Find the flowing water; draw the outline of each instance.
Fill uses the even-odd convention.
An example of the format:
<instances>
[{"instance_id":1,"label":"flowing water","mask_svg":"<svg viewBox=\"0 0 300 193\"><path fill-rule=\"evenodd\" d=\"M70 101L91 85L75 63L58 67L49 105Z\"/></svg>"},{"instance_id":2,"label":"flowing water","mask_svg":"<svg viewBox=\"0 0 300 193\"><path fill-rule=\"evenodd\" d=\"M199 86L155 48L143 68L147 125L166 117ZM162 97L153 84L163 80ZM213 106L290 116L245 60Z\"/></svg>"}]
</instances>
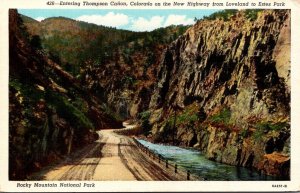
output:
<instances>
[{"instance_id":1,"label":"flowing water","mask_svg":"<svg viewBox=\"0 0 300 193\"><path fill-rule=\"evenodd\" d=\"M289 180L287 179L283 179L279 177L275 177L264 175L262 175L255 171L242 167L233 166L215 162L207 159L205 157L202 153L196 150L190 149L181 148L176 146L163 145L159 144L154 144L144 140L137 140L146 147L147 147L154 152L171 161L177 163L178 166L190 171L195 174L198 175L206 180L214 181L234 181L234 180L238 181L245 180L243 181L274 180Z\"/></svg>"}]
</instances>

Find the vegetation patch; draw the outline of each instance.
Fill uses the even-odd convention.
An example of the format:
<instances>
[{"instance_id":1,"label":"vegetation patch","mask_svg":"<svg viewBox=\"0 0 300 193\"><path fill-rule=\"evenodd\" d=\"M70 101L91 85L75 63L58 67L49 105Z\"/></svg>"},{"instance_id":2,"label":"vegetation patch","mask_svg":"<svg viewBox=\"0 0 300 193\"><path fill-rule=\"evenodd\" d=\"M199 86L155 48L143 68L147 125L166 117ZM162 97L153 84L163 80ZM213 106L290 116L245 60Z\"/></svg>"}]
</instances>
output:
<instances>
[{"instance_id":1,"label":"vegetation patch","mask_svg":"<svg viewBox=\"0 0 300 193\"><path fill-rule=\"evenodd\" d=\"M51 91L47 91L47 99L50 105L51 105L56 109L58 114L62 117L69 121L75 128L85 128L94 129L94 127L91 121L87 118L83 112L82 112L69 101L66 97L58 95L58 94Z\"/></svg>"},{"instance_id":2,"label":"vegetation patch","mask_svg":"<svg viewBox=\"0 0 300 193\"><path fill-rule=\"evenodd\" d=\"M245 14L246 18L250 20L251 21L253 21L257 19L258 13L262 11L262 9L247 9L245 12Z\"/></svg>"},{"instance_id":3,"label":"vegetation patch","mask_svg":"<svg viewBox=\"0 0 300 193\"><path fill-rule=\"evenodd\" d=\"M204 16L203 19L212 20L214 20L218 18L222 18L224 21L228 21L229 20L231 16L235 15L238 11L237 9L226 9L228 10L224 10L216 12L208 16Z\"/></svg>"},{"instance_id":4,"label":"vegetation patch","mask_svg":"<svg viewBox=\"0 0 300 193\"><path fill-rule=\"evenodd\" d=\"M270 131L279 131L288 126L288 123L286 122L280 122L276 123L268 122L261 122L259 123L258 123L254 126L256 130L255 131L253 134L253 138L256 140L258 140L262 138L262 136Z\"/></svg>"},{"instance_id":5,"label":"vegetation patch","mask_svg":"<svg viewBox=\"0 0 300 193\"><path fill-rule=\"evenodd\" d=\"M220 18L224 20L225 21L229 21L231 17L237 14L238 10L236 9L226 9L228 10L224 10L216 12L208 16L204 16L203 19L212 20L216 20L214 19ZM253 21L257 19L258 13L262 11L261 9L248 9L246 10L245 11L245 17L251 21Z\"/></svg>"},{"instance_id":6,"label":"vegetation patch","mask_svg":"<svg viewBox=\"0 0 300 193\"><path fill-rule=\"evenodd\" d=\"M185 111L181 114L179 115L177 119L177 123L175 124L181 124L188 123L190 124L196 122L198 119L197 113L187 110L188 111Z\"/></svg>"},{"instance_id":7,"label":"vegetation patch","mask_svg":"<svg viewBox=\"0 0 300 193\"><path fill-rule=\"evenodd\" d=\"M26 84L21 83L18 79L10 78L9 82L9 86L22 94L24 97L25 102L32 103L36 102L40 99L44 98L44 92L41 91L37 89L31 84Z\"/></svg>"},{"instance_id":8,"label":"vegetation patch","mask_svg":"<svg viewBox=\"0 0 300 193\"><path fill-rule=\"evenodd\" d=\"M257 123L255 126L255 128L260 129L266 131L278 131L287 126L288 126L288 123L284 122L273 123L269 122L260 122L262 123Z\"/></svg>"},{"instance_id":9,"label":"vegetation patch","mask_svg":"<svg viewBox=\"0 0 300 193\"><path fill-rule=\"evenodd\" d=\"M211 116L209 119L210 122L213 123L221 123L225 125L229 125L230 124L231 112L229 108L223 108L220 112L216 114Z\"/></svg>"}]
</instances>

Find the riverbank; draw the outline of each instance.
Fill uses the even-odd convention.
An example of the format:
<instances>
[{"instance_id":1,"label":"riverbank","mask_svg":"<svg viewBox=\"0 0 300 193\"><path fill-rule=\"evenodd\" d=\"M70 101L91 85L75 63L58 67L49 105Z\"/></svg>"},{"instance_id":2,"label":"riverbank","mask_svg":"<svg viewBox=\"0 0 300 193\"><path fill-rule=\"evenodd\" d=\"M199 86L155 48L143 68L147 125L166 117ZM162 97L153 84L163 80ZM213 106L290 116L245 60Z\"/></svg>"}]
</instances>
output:
<instances>
[{"instance_id":1,"label":"riverbank","mask_svg":"<svg viewBox=\"0 0 300 193\"><path fill-rule=\"evenodd\" d=\"M205 180L214 181L254 181L261 180L265 181L276 180L289 180L282 177L276 177L267 175L260 173L256 170L243 167L229 165L216 162L207 159L204 154L199 151L192 148L184 148L163 144L156 144L146 141L142 139L138 139L138 142L155 154L162 157L162 159L167 160L172 163L177 165L187 171L191 171L191 174L197 175Z\"/></svg>"},{"instance_id":2,"label":"riverbank","mask_svg":"<svg viewBox=\"0 0 300 193\"><path fill-rule=\"evenodd\" d=\"M132 138L115 133L115 131L119 131L123 129L116 130L108 129L104 130L98 131L99 136L99 140L83 148L79 151L72 154L62 161L52 166L50 166L34 174L30 178L30 180L61 181L80 181L84 180L93 181L182 181L187 180L187 174L179 169L176 174L172 168L167 168L164 163L159 163L157 159L151 158L137 147ZM135 126L125 124L126 128L124 130L133 128ZM189 180L201 180L200 178L196 178L191 175Z\"/></svg>"}]
</instances>

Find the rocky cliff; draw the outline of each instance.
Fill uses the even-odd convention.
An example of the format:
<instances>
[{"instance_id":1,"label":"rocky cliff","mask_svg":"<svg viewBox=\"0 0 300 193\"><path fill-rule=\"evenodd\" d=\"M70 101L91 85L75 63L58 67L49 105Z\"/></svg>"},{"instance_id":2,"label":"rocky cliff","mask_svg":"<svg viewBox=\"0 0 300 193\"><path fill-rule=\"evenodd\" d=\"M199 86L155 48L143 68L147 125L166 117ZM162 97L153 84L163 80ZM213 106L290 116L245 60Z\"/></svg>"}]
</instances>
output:
<instances>
[{"instance_id":1,"label":"rocky cliff","mask_svg":"<svg viewBox=\"0 0 300 193\"><path fill-rule=\"evenodd\" d=\"M209 159L229 164L255 168L267 174L281 176L289 176L290 153L289 155L290 136L290 10L266 10L258 13L257 18L253 19L248 19L244 11L240 11L227 22L222 19L210 20L204 19L199 21L184 34L171 44L165 51L157 72L158 82L151 97L149 122L152 126L152 136L154 140L162 142L172 142L178 145L194 147L202 150Z\"/></svg>"},{"instance_id":2,"label":"rocky cliff","mask_svg":"<svg viewBox=\"0 0 300 193\"><path fill-rule=\"evenodd\" d=\"M122 127L121 122L116 121L103 107L104 103L97 98L91 93L85 90L81 87L80 82L69 73L63 70L60 65L49 58L36 39L30 39L25 27L16 10L10 10L9 13L9 180L24 180L31 172L35 171L48 164L57 160L79 148L96 140L98 136L95 132L96 129L109 128L118 128Z\"/></svg>"}]
</instances>

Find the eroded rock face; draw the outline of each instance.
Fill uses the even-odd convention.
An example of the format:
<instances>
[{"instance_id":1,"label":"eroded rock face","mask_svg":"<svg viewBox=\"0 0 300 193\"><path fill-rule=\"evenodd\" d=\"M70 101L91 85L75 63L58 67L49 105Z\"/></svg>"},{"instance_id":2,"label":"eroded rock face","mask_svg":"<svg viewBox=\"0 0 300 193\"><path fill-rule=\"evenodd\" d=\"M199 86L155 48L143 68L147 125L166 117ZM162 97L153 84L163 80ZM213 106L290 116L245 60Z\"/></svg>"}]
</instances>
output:
<instances>
[{"instance_id":1,"label":"eroded rock face","mask_svg":"<svg viewBox=\"0 0 300 193\"><path fill-rule=\"evenodd\" d=\"M258 168L264 172L270 175L276 175L279 173L285 176L289 176L290 175L289 171L290 172L287 168L291 167L290 166L290 157L276 152L271 153L273 154L268 154L264 155L264 157L263 161L259 163Z\"/></svg>"},{"instance_id":2,"label":"eroded rock face","mask_svg":"<svg viewBox=\"0 0 300 193\"><path fill-rule=\"evenodd\" d=\"M272 169L274 161L266 161L265 155L275 151L282 152L284 146L288 146L290 110L290 10L266 10L258 14L258 18L254 21L249 21L241 11L236 17L232 17L230 21L216 20L212 21L204 20L199 21L182 36L172 43L165 51L164 56L158 70L158 83L151 98L150 109L163 109L164 117L154 123L153 135L160 136L166 128L165 123L173 116L175 108L181 113L191 105L197 104L199 108L195 112L199 118L192 123L176 123L176 140L179 145L194 146L204 151L209 159L230 164L257 168L269 174L276 175L285 175L281 171ZM288 168L286 162L279 162L280 167ZM228 115L227 120L222 113L225 108Z\"/></svg>"}]
</instances>

